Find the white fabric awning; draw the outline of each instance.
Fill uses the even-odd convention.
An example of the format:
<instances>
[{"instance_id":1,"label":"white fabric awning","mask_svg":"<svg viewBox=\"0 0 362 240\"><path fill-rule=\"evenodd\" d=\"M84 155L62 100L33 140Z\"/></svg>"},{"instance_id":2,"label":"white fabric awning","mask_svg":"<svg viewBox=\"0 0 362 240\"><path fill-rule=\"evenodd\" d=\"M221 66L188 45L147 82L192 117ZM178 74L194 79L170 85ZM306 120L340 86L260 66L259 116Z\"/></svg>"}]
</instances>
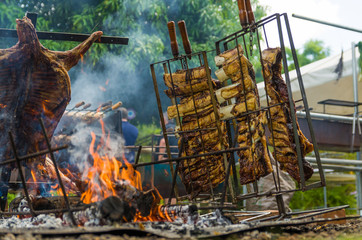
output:
<instances>
[{"instance_id":1,"label":"white fabric awning","mask_svg":"<svg viewBox=\"0 0 362 240\"><path fill-rule=\"evenodd\" d=\"M352 49L343 52L343 72L341 78L337 81L338 74L334 72L337 66L341 56L341 54L328 57L304 66L300 68L304 86L306 92L309 108L313 108L313 112L323 112L323 105L317 103L320 101L328 99L334 99L350 101L354 101L353 90L352 65ZM293 98L295 101L301 99L301 95L298 81L296 71L294 70L289 73L293 94ZM341 115L346 115L351 114L355 111L352 107L326 106L326 113ZM264 81L258 84L259 92L262 106L266 106L264 85ZM359 102L362 102L362 82L358 82L359 96ZM355 49L357 59L359 56L357 49ZM296 103L296 106L303 104L301 103Z\"/></svg>"}]
</instances>

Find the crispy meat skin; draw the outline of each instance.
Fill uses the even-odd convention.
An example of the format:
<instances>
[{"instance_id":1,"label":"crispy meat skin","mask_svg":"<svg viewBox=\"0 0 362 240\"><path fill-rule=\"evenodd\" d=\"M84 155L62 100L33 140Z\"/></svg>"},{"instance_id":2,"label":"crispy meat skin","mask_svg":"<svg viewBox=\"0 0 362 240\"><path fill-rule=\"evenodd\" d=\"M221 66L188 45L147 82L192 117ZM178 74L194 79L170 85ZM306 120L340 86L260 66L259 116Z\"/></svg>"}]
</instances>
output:
<instances>
[{"instance_id":1,"label":"crispy meat skin","mask_svg":"<svg viewBox=\"0 0 362 240\"><path fill-rule=\"evenodd\" d=\"M234 83L240 82L242 87L247 91L249 91L255 88L256 87L255 78L255 73L252 65L248 59L243 55L240 57L240 61L239 62L239 58L236 54L234 57L227 60L223 65L223 69L225 73L232 81ZM241 64L241 70L240 67L240 62Z\"/></svg>"},{"instance_id":2,"label":"crispy meat skin","mask_svg":"<svg viewBox=\"0 0 362 240\"><path fill-rule=\"evenodd\" d=\"M242 117L239 116L244 113L260 109L259 99L255 79L255 73L252 65L248 59L243 55L237 55L237 51L234 50L235 55L226 60L223 65L223 69L226 75L231 79L233 83L240 83L238 90L244 93L236 96L236 103L231 112L235 116L240 118L237 119L238 125L238 139L239 147L247 147L249 149L238 151L240 167L240 180L241 184L246 184L257 180L273 171L268 153L263 124L265 121L265 113L261 112L257 114L255 113Z\"/></svg>"},{"instance_id":3,"label":"crispy meat skin","mask_svg":"<svg viewBox=\"0 0 362 240\"><path fill-rule=\"evenodd\" d=\"M200 79L190 80L192 81L176 84L174 84L174 88L170 87L170 88L164 91L169 98L174 97L174 96L183 98L181 97L191 96L193 92L194 94L209 89L209 86L207 82L207 78L202 78L204 79ZM212 83L215 90L216 89L220 87L220 82L217 80L212 79Z\"/></svg>"},{"instance_id":4,"label":"crispy meat skin","mask_svg":"<svg viewBox=\"0 0 362 240\"><path fill-rule=\"evenodd\" d=\"M34 27L29 19L25 17L22 19L17 20L17 29L19 40L17 44L10 48L6 49L0 49L0 103L5 107L0 109L0 132L5 136L10 130L15 138L15 142L19 155L23 155L45 149L46 145L45 140L42 134L38 118L43 119L48 136L52 137L55 129L71 97L70 80L67 71L77 64L82 55L84 55L94 41L98 40L103 32L95 32L85 41L73 49L68 51L62 52L52 51L43 47L39 41ZM8 158L11 151L6 136L0 139L0 159ZM44 162L45 158L40 159Z\"/></svg>"},{"instance_id":5,"label":"crispy meat skin","mask_svg":"<svg viewBox=\"0 0 362 240\"><path fill-rule=\"evenodd\" d=\"M249 147L249 149L237 152L239 156L240 170L240 180L241 184L245 184L253 182L257 180L261 177L265 176L272 172L272 168L268 152L266 141L265 133L263 124L266 120L265 111L258 114L253 114L249 115L249 124L246 116L238 120L239 127L238 132L239 133L238 138L239 147ZM250 122L250 128L248 127Z\"/></svg>"},{"instance_id":6,"label":"crispy meat skin","mask_svg":"<svg viewBox=\"0 0 362 240\"><path fill-rule=\"evenodd\" d=\"M210 181L212 189L224 181L225 170L223 158L223 155L210 155L212 156L199 157L186 160L180 162L179 170L182 181L185 185L186 189L193 197L198 195L198 193L208 191L210 190ZM190 156L223 150L222 146L218 138L218 132L216 128L215 130L204 130L198 131L187 133L179 133L182 137L179 142L184 141L184 146L182 156ZM200 129L197 120L196 114L184 117L182 121L182 130L202 129L212 127L216 127L215 114L212 108L198 114ZM223 142L224 146L227 146L227 140L224 134ZM221 130L225 133L225 127L223 123L221 126Z\"/></svg>"},{"instance_id":7,"label":"crispy meat skin","mask_svg":"<svg viewBox=\"0 0 362 240\"><path fill-rule=\"evenodd\" d=\"M270 108L272 121L270 128L273 128L274 141L276 146L273 154L278 162L279 161L281 165L281 169L286 171L296 180L300 183L299 167L297 157L296 147L293 134L291 111L295 111L295 107L290 109L289 104L287 87L281 76L282 63L281 65L282 56L280 48L271 48L263 51L262 56L264 68L264 77L266 81L266 91L271 99L270 105L281 103L286 103ZM297 127L303 158L303 167L305 175L305 180L307 180L313 175L313 170L309 163L304 158L305 155L313 150L313 145L305 138L300 129L296 118Z\"/></svg>"},{"instance_id":8,"label":"crispy meat skin","mask_svg":"<svg viewBox=\"0 0 362 240\"><path fill-rule=\"evenodd\" d=\"M181 99L180 104L176 105L170 106L167 108L167 112L169 119L171 119L177 117L178 112L180 117L187 115L195 114L197 110L198 111L202 109L212 107L211 103L211 99L210 92L208 91L204 91L202 92L197 93L193 96L185 97ZM195 111L195 107L196 105L196 109Z\"/></svg>"},{"instance_id":9,"label":"crispy meat skin","mask_svg":"<svg viewBox=\"0 0 362 240\"><path fill-rule=\"evenodd\" d=\"M212 104L205 68L201 67L188 70L179 70L171 74L164 74L164 78L165 84L170 88L165 91L169 97L177 96L181 98L180 102L177 106L171 106L167 108L168 118L182 117L181 126L181 131L186 131L200 129L200 131L184 132L179 133L181 137L179 142L179 146L183 140L183 147L182 156L190 156L222 150L222 144L226 145L227 141L224 136L220 144L217 130L201 130L207 128L216 128L216 118ZM197 196L200 192L204 192L208 191L224 181L225 169L222 155L211 155L211 156L192 158L188 160L181 161L178 170L180 173L181 179L192 198ZM213 79L214 88L219 88L219 81ZM226 128L222 125L223 132Z\"/></svg>"},{"instance_id":10,"label":"crispy meat skin","mask_svg":"<svg viewBox=\"0 0 362 240\"><path fill-rule=\"evenodd\" d=\"M202 129L214 126L215 120L216 122L215 115L215 114L212 107L202 112L198 112L197 114L189 115L185 116L182 120L182 129L183 131L187 131L197 129Z\"/></svg>"},{"instance_id":11,"label":"crispy meat skin","mask_svg":"<svg viewBox=\"0 0 362 240\"><path fill-rule=\"evenodd\" d=\"M192 80L201 79L205 79L207 75L206 76L206 72L205 67L196 67L198 68L193 68L185 70L178 70L174 73L171 74L167 73L164 74L164 81L166 85L167 86L171 88L172 84L188 83L188 81Z\"/></svg>"}]
</instances>

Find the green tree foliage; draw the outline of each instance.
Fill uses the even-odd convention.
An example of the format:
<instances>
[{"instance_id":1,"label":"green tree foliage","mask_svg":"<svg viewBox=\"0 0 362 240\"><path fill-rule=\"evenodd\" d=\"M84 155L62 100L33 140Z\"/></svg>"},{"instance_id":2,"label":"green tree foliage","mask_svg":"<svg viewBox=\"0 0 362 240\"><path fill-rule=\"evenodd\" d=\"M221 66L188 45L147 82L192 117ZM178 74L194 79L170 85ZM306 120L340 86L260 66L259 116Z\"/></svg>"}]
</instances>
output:
<instances>
[{"instance_id":1,"label":"green tree foliage","mask_svg":"<svg viewBox=\"0 0 362 240\"><path fill-rule=\"evenodd\" d=\"M24 16L26 12L38 12L37 30L44 31L82 33L91 33L98 30L104 31L104 35L129 37L130 41L128 46L97 44L93 46L84 58L85 64L89 66L95 71L101 71L107 67L102 60L111 54L122 59L126 64L120 65L118 69L123 69L125 78L119 80L119 86L125 81L133 81L133 78L138 78L142 81L134 81L142 85L143 92L134 93L127 97L118 95L118 99L123 101L125 106L134 108L141 120L146 122L156 115L157 110L152 81L149 68L150 63L163 60L172 57L167 27L167 22L172 20L176 22L180 20L185 20L193 51L208 50L214 49L214 42L222 37L240 29L237 4L235 0L208 0L204 1L186 0L82 0L75 1L69 0L19 0L15 1L9 0L4 0L0 4L0 28L15 28L15 19ZM42 44L46 47L53 50L68 50L77 45L73 42L46 41L42 40ZM257 4L259 0L252 0L255 17L258 20L265 16L265 8ZM14 42L1 43L0 48L10 47ZM76 81L76 70L71 73L72 81ZM144 108L144 103L149 103L153 108ZM180 48L182 45L181 36L178 36ZM179 52L183 53L182 47Z\"/></svg>"},{"instance_id":2,"label":"green tree foliage","mask_svg":"<svg viewBox=\"0 0 362 240\"><path fill-rule=\"evenodd\" d=\"M338 186L329 184L327 187L327 207L334 207L348 204L352 208L356 208L357 204L356 197L354 193L356 190L355 184L336 185ZM324 207L324 192L323 188L319 188L303 192L295 192L289 206L293 211L300 210L304 210L322 208ZM351 210L348 210L347 214L355 214L355 211Z\"/></svg>"},{"instance_id":3,"label":"green tree foliage","mask_svg":"<svg viewBox=\"0 0 362 240\"><path fill-rule=\"evenodd\" d=\"M296 50L299 66L303 66L313 62L324 58L329 56L330 54L330 49L324 46L324 42L320 40L309 40L309 41L305 43L302 49L296 49ZM292 64L288 64L288 69L291 70L295 69L293 58L291 51L291 49L287 48L286 47L287 60Z\"/></svg>"}]
</instances>

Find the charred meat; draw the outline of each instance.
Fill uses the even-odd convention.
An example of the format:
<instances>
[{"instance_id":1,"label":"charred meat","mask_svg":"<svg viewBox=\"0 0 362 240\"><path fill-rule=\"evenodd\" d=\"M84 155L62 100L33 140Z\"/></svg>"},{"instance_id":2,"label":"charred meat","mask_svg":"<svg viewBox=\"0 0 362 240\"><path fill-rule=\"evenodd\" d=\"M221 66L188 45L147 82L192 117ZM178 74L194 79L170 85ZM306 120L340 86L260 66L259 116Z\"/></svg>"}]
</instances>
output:
<instances>
[{"instance_id":1,"label":"charred meat","mask_svg":"<svg viewBox=\"0 0 362 240\"><path fill-rule=\"evenodd\" d=\"M262 57L264 68L264 76L266 83L266 91L271 100L269 105L277 105L270 108L271 116L271 123L269 127L271 129L274 140L275 148L273 153L275 158L280 164L282 169L289 173L296 181L300 182L299 165L298 166L297 151L293 132L291 111L296 111L294 106L290 108L289 104L287 87L281 75L282 63L281 65L282 56L280 48L272 48L262 51ZM305 155L313 150L313 146L303 134L300 129L297 119L295 119L297 126L297 131L301 147L304 175L305 173L305 180L309 179L313 173L313 169L309 163L304 158Z\"/></svg>"}]
</instances>

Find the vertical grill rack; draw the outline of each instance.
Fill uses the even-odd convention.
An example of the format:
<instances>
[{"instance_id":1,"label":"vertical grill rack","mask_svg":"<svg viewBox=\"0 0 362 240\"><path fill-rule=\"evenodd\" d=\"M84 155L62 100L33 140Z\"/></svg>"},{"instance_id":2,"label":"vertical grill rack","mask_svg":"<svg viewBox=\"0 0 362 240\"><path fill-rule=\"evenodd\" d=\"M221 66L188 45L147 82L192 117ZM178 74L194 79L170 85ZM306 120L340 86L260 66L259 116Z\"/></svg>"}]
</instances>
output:
<instances>
[{"instance_id":1,"label":"vertical grill rack","mask_svg":"<svg viewBox=\"0 0 362 240\"><path fill-rule=\"evenodd\" d=\"M232 203L236 204L246 199L267 196L275 196L280 216L288 215L282 195L290 192L303 191L325 186L325 180L313 129L307 100L296 54L287 14L275 14L261 20L250 26L227 36L221 39L215 43L217 49L210 51L205 51L189 54L159 62L154 63L150 65L152 77L154 85L163 134L166 144L166 151L169 159L156 162L138 164L137 166L151 165L169 162L173 179L171 189L171 198L176 193L176 198L180 201L191 196L179 196L176 188L175 181L178 171L174 167L173 163L179 164L180 161L202 156L222 154L225 160L225 176L223 189L219 195L215 194L213 188L207 193L200 194L210 199L211 207L216 201L218 206L225 207L225 201L231 200ZM178 110L179 100L175 98L171 100L171 104L167 104L161 94L160 88L164 88L164 83L157 76L167 73L172 73L176 69L186 69L202 66L209 68L209 61L207 56L211 55L215 56L229 49L236 47L240 44L244 48L247 59L253 51L258 53L257 57L263 70L261 40L264 39L267 48L269 48L268 38L266 29L269 24L276 24L278 37L283 59L284 78L287 86L289 98L288 104L290 109L294 109L294 105L288 69L288 63L286 59L285 44L289 43L297 75L300 90L302 98L295 101L303 104L306 114L311 140L314 146L314 153L317 162L319 178L316 182L309 184L306 183L303 167L303 161L297 129L296 113L291 111L293 131L297 152L300 178L300 182L296 188L291 190L281 190L280 181L280 170L278 167L272 172L274 180L275 190L267 192L260 192L258 188L257 181L253 182L253 188L248 186L247 191L243 190L239 183L237 171L237 165L234 157L234 153L243 149L234 147L236 139L231 137L232 129L236 129L235 123L234 119L220 120L216 110L217 106L215 98L211 93L213 107L220 140L222 134L219 127L222 121L226 122L229 146L223 146L222 151L218 151L191 156L171 158L170 146L167 140L168 134L176 134L166 132L165 123L163 119L163 113L166 106L176 105L177 113L177 125L180 126L181 122L180 114ZM261 108L256 111L248 111L242 116L247 116L253 113L266 110L268 118L268 123L271 124L270 111L271 106L266 96L267 106ZM271 139L268 144L269 149L275 148L274 141L273 131L270 130ZM209 87L209 91L213 93L213 88L210 74L207 74ZM188 58L197 56L198 63L192 62L192 64ZM204 129L194 129L201 134ZM286 29L286 40L283 34L283 29ZM181 141L179 144L180 152L183 147ZM195 100L193 97L193 105L196 110ZM193 202L197 202L201 199L192 199ZM247 46L249 39L251 47ZM266 87L265 79L263 78L264 83ZM249 123L249 132L251 132ZM182 134L182 125L180 131ZM192 87L189 80L191 90ZM280 165L276 162L276 166Z\"/></svg>"},{"instance_id":2,"label":"vertical grill rack","mask_svg":"<svg viewBox=\"0 0 362 240\"><path fill-rule=\"evenodd\" d=\"M174 132L167 132L165 122L163 116L164 109L162 107L161 96L159 89L159 83L162 88L162 83L157 82L156 72L170 73L174 72L174 69L182 69L186 70L197 67L204 67L209 70L209 66L207 56L208 52L204 51L182 56L151 64L151 71L155 90L163 135L165 142L168 159L156 162L139 164L136 166L142 166L154 164L169 163L170 165L172 176L172 185L170 193L170 199L174 196L176 196L178 200L191 199L193 202L198 201L190 196L179 196L176 186L176 178L178 173L177 169L179 165L180 161L188 160L194 158L205 157L213 155L223 155L224 163L228 162L227 154L236 150L240 150L243 148L233 149L224 147L222 140L223 136L221 129L221 122L217 113L217 106L215 97L211 93L211 100L216 122L216 127L200 127L201 123L198 115L193 91L191 81L188 81L192 94L193 105L195 109L198 128L196 129L184 131L182 129L182 121L178 110L179 100L175 97L171 99L172 105L176 105L177 113L176 122L179 129L176 134L181 134L185 133L196 132L200 134L201 144L203 154L199 154L190 156L181 156L183 145L182 140L179 144L179 156L176 158L171 158L171 154L168 136L176 133ZM215 152L207 152L202 136L202 132L209 130L217 130L219 143L222 144L222 150ZM199 197L209 199L213 202L222 199L220 194L214 193L210 177L210 173L207 168L207 175L209 186L209 194L200 194ZM211 80L211 74L206 70L208 87L208 91L213 92L213 84ZM197 59L197 61L191 61L187 58L193 59ZM193 185L193 181L191 178L191 189ZM176 163L176 169L174 169L174 163ZM172 81L172 74L171 77L171 82Z\"/></svg>"},{"instance_id":3,"label":"vertical grill rack","mask_svg":"<svg viewBox=\"0 0 362 240\"><path fill-rule=\"evenodd\" d=\"M43 135L46 143L47 149L34 153L28 154L23 156L19 156L18 152L13 135L10 131L9 134L9 140L13 154L14 158L5 160L0 162L0 166L2 167L16 163L17 169L18 167L26 202L27 200L30 212L4 212L0 210L0 217L12 215L25 216L32 215L32 217L36 217L37 215L42 214L57 213L68 212L73 225L77 226L73 213L74 211L86 209L84 207L80 208L71 208L69 201L69 198L65 189L62 179L60 175L58 166L54 156L54 152L65 149L69 146L63 145L65 146L55 147L56 148L51 147L50 140L46 132L44 124L41 118L39 120L42 130ZM64 198L65 208L54 209L46 210L36 210L33 208L31 199L29 193L27 183L25 178L25 174L22 167L22 162L26 161L30 159L45 155L49 154L51 160L54 165L55 170L60 187L62 193Z\"/></svg>"}]
</instances>

